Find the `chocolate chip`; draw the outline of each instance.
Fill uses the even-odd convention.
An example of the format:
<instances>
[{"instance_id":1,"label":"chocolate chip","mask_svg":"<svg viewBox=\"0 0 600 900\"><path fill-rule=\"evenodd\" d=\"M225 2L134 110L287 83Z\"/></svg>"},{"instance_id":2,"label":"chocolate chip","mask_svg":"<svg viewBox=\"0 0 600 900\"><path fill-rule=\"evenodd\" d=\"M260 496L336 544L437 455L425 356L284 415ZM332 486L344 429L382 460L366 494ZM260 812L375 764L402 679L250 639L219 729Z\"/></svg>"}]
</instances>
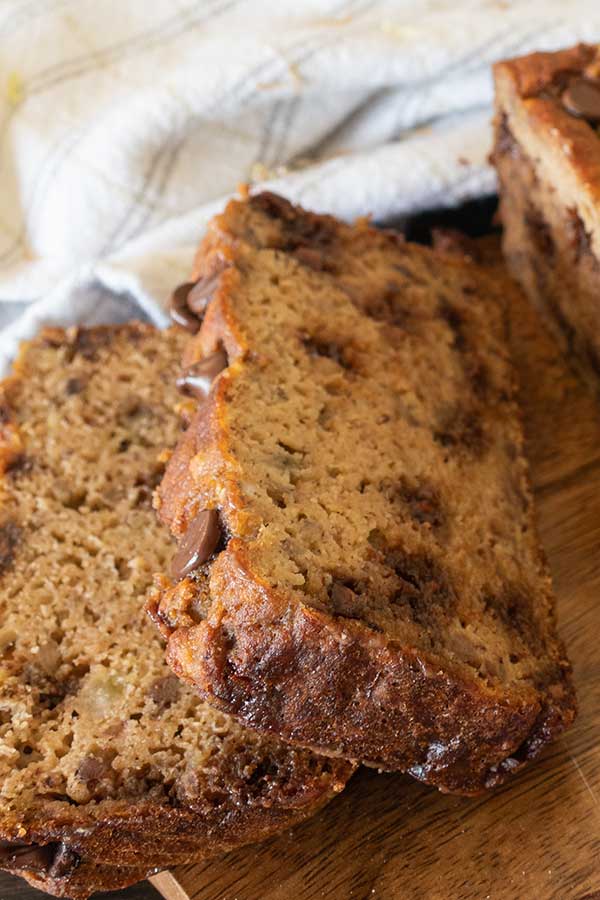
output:
<instances>
[{"instance_id":1,"label":"chocolate chip","mask_svg":"<svg viewBox=\"0 0 600 900\"><path fill-rule=\"evenodd\" d=\"M575 208L570 208L567 210L566 233L575 256L575 262L579 262L582 257L591 253L591 233L586 229L583 221Z\"/></svg>"},{"instance_id":2,"label":"chocolate chip","mask_svg":"<svg viewBox=\"0 0 600 900\"><path fill-rule=\"evenodd\" d=\"M219 282L219 273L201 279L192 287L187 296L187 305L190 310L200 318L204 316L205 311L215 292Z\"/></svg>"},{"instance_id":3,"label":"chocolate chip","mask_svg":"<svg viewBox=\"0 0 600 900\"><path fill-rule=\"evenodd\" d=\"M591 341L582 340L582 350L584 358L597 377L600 376L600 356L598 352L591 342Z\"/></svg>"},{"instance_id":4,"label":"chocolate chip","mask_svg":"<svg viewBox=\"0 0 600 900\"><path fill-rule=\"evenodd\" d=\"M278 220L280 227L278 234L271 237L271 245L292 253L301 248L320 248L331 245L337 236L337 226L336 221L328 217L307 212L295 207L287 200L277 195L266 192L251 197L249 202L252 209L262 212L271 219Z\"/></svg>"},{"instance_id":5,"label":"chocolate chip","mask_svg":"<svg viewBox=\"0 0 600 900\"><path fill-rule=\"evenodd\" d=\"M400 548L395 548L388 551L385 558L385 564L394 571L397 578L394 594L391 599L393 604L410 610L414 620L425 624L428 619L440 612L450 612L456 607L457 596L447 574L437 562L423 553L409 553Z\"/></svg>"},{"instance_id":6,"label":"chocolate chip","mask_svg":"<svg viewBox=\"0 0 600 900\"><path fill-rule=\"evenodd\" d=\"M600 124L600 80L576 77L570 81L561 98L564 107L571 115L584 119L591 124Z\"/></svg>"},{"instance_id":7,"label":"chocolate chip","mask_svg":"<svg viewBox=\"0 0 600 900\"><path fill-rule=\"evenodd\" d=\"M347 617L355 616L360 605L359 597L349 586L339 581L334 581L331 586L329 593L335 614Z\"/></svg>"},{"instance_id":8,"label":"chocolate chip","mask_svg":"<svg viewBox=\"0 0 600 900\"><path fill-rule=\"evenodd\" d=\"M493 153L494 157L506 155L517 158L521 155L520 148L516 141L508 124L507 114L503 114L497 126L495 147Z\"/></svg>"},{"instance_id":9,"label":"chocolate chip","mask_svg":"<svg viewBox=\"0 0 600 900\"><path fill-rule=\"evenodd\" d=\"M249 203L252 208L265 213L269 217L274 219L293 220L295 213L293 205L286 199L276 194L266 191L251 197Z\"/></svg>"},{"instance_id":10,"label":"chocolate chip","mask_svg":"<svg viewBox=\"0 0 600 900\"><path fill-rule=\"evenodd\" d=\"M463 367L466 377L475 396L481 400L485 400L490 392L491 386L489 370L485 363L475 354L463 359Z\"/></svg>"},{"instance_id":11,"label":"chocolate chip","mask_svg":"<svg viewBox=\"0 0 600 900\"><path fill-rule=\"evenodd\" d=\"M169 675L155 680L148 690L148 696L162 711L178 700L180 695L180 685L176 676Z\"/></svg>"},{"instance_id":12,"label":"chocolate chip","mask_svg":"<svg viewBox=\"0 0 600 900\"><path fill-rule=\"evenodd\" d=\"M181 393L203 399L208 395L212 382L217 375L227 367L228 363L227 355L224 350L219 349L193 365L186 369L176 382L176 386Z\"/></svg>"},{"instance_id":13,"label":"chocolate chip","mask_svg":"<svg viewBox=\"0 0 600 900\"><path fill-rule=\"evenodd\" d=\"M63 878L69 876L79 865L81 860L79 855L65 844L60 844L55 854L54 860L49 871L51 878Z\"/></svg>"},{"instance_id":14,"label":"chocolate chip","mask_svg":"<svg viewBox=\"0 0 600 900\"><path fill-rule=\"evenodd\" d=\"M67 380L65 387L65 393L68 395L75 395L81 393L84 389L86 384L86 380L81 377L72 377Z\"/></svg>"},{"instance_id":15,"label":"chocolate chip","mask_svg":"<svg viewBox=\"0 0 600 900\"><path fill-rule=\"evenodd\" d=\"M555 244L550 225L544 218L540 210L530 204L529 209L525 212L524 219L532 241L542 256L547 258L548 262L552 261L555 255Z\"/></svg>"},{"instance_id":16,"label":"chocolate chip","mask_svg":"<svg viewBox=\"0 0 600 900\"><path fill-rule=\"evenodd\" d=\"M171 565L171 573L174 580L179 581L209 559L217 547L221 534L217 511L213 509L207 509L201 511L191 522L173 558Z\"/></svg>"},{"instance_id":17,"label":"chocolate chip","mask_svg":"<svg viewBox=\"0 0 600 900\"><path fill-rule=\"evenodd\" d=\"M0 839L0 856L3 862L13 852L15 852L24 848L29 849L32 845L16 840L12 841L4 839Z\"/></svg>"},{"instance_id":18,"label":"chocolate chip","mask_svg":"<svg viewBox=\"0 0 600 900\"><path fill-rule=\"evenodd\" d=\"M16 548L19 542L21 535L21 528L13 521L10 520L0 525L0 574L10 567L13 561Z\"/></svg>"},{"instance_id":19,"label":"chocolate chip","mask_svg":"<svg viewBox=\"0 0 600 900\"><path fill-rule=\"evenodd\" d=\"M108 345L112 338L112 332L104 326L90 327L84 327L76 326L69 329L67 333L69 344L66 354L66 358L70 361L78 355L89 361L95 361L98 355L98 351Z\"/></svg>"},{"instance_id":20,"label":"chocolate chip","mask_svg":"<svg viewBox=\"0 0 600 900\"><path fill-rule=\"evenodd\" d=\"M14 478L31 472L34 464L32 458L23 453L17 453L7 461L5 470L7 474Z\"/></svg>"},{"instance_id":21,"label":"chocolate chip","mask_svg":"<svg viewBox=\"0 0 600 900\"><path fill-rule=\"evenodd\" d=\"M317 272L326 271L330 271L330 266L323 251L312 247L301 246L295 251L295 255L299 262Z\"/></svg>"},{"instance_id":22,"label":"chocolate chip","mask_svg":"<svg viewBox=\"0 0 600 900\"><path fill-rule=\"evenodd\" d=\"M494 616L499 619L508 631L519 636L524 643L536 652L539 652L542 641L529 595L523 587L506 581L499 591L486 591L483 598L485 612Z\"/></svg>"},{"instance_id":23,"label":"chocolate chip","mask_svg":"<svg viewBox=\"0 0 600 900\"><path fill-rule=\"evenodd\" d=\"M36 872L48 871L54 857L53 845L40 846L36 845L27 845L20 842L0 841L0 863L8 868L29 870Z\"/></svg>"},{"instance_id":24,"label":"chocolate chip","mask_svg":"<svg viewBox=\"0 0 600 900\"><path fill-rule=\"evenodd\" d=\"M91 782L98 782L107 776L110 772L110 768L107 762L101 758L96 756L90 755L82 760L77 768L76 775L78 779L87 784Z\"/></svg>"},{"instance_id":25,"label":"chocolate chip","mask_svg":"<svg viewBox=\"0 0 600 900\"><path fill-rule=\"evenodd\" d=\"M440 428L434 431L434 440L445 448L461 448L476 456L481 456L486 448L487 441L478 412L474 410L462 410L460 406L454 409L447 410L441 418Z\"/></svg>"},{"instance_id":26,"label":"chocolate chip","mask_svg":"<svg viewBox=\"0 0 600 900\"><path fill-rule=\"evenodd\" d=\"M450 303L443 295L440 299L439 310L439 315L447 324L453 335L452 345L455 350L464 351L467 346L467 341L465 333L464 315Z\"/></svg>"},{"instance_id":27,"label":"chocolate chip","mask_svg":"<svg viewBox=\"0 0 600 900\"><path fill-rule=\"evenodd\" d=\"M423 483L411 484L403 479L398 489L398 496L407 506L412 519L420 525L426 525L436 528L440 527L443 523L444 518L441 509L438 493L429 485Z\"/></svg>"},{"instance_id":28,"label":"chocolate chip","mask_svg":"<svg viewBox=\"0 0 600 900\"><path fill-rule=\"evenodd\" d=\"M383 289L368 297L365 303L356 305L362 306L363 311L377 322L381 322L407 332L414 332L416 323L415 310L403 302L405 298L405 292L401 283L396 281L390 280ZM404 266L395 264L393 268L399 271L415 284L422 283ZM395 341L398 336L391 333L391 339Z\"/></svg>"},{"instance_id":29,"label":"chocolate chip","mask_svg":"<svg viewBox=\"0 0 600 900\"><path fill-rule=\"evenodd\" d=\"M174 291L171 297L169 310L171 318L174 323L194 334L199 330L200 324L200 320L189 308L187 304L187 300L191 291L194 286L194 282L187 282L178 286Z\"/></svg>"}]
</instances>

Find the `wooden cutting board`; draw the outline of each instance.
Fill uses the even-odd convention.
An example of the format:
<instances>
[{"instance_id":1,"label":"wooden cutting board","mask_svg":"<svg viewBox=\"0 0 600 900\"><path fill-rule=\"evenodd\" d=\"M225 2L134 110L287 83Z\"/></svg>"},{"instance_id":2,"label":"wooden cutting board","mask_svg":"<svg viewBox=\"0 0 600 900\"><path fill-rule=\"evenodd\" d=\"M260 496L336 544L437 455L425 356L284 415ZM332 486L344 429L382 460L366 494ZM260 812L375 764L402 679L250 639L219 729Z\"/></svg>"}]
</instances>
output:
<instances>
[{"instance_id":1,"label":"wooden cutting board","mask_svg":"<svg viewBox=\"0 0 600 900\"><path fill-rule=\"evenodd\" d=\"M445 796L404 776L361 770L341 795L311 821L261 845L249 847L205 863L179 867L152 880L168 900L392 900L600 900L600 404L571 373L537 317L521 299L514 298L511 314L514 354L521 380L524 417L541 538L548 555L558 597L559 624L574 666L581 711L574 727L536 762L495 793L473 799Z\"/></svg>"}]
</instances>

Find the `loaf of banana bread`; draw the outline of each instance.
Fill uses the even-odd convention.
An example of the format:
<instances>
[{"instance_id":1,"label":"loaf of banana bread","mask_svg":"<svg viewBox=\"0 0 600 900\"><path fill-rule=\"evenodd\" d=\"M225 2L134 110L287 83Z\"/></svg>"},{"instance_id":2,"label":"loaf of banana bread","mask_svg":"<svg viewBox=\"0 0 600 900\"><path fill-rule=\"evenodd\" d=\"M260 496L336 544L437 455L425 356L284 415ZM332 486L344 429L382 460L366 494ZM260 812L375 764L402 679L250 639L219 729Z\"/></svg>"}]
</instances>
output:
<instances>
[{"instance_id":1,"label":"loaf of banana bread","mask_svg":"<svg viewBox=\"0 0 600 900\"><path fill-rule=\"evenodd\" d=\"M504 324L504 281L463 259L406 243L396 234L311 214L274 195L263 194L230 204L212 223L199 253L187 304L204 323L186 348L180 388L199 408L171 460L157 496L159 513L180 542L169 569L159 580L149 610L167 639L167 658L175 673L213 703L252 727L325 752L393 770L404 770L447 791L474 793L501 782L572 722L575 704L569 665L556 633L550 580L536 533Z\"/></svg>"},{"instance_id":2,"label":"loaf of banana bread","mask_svg":"<svg viewBox=\"0 0 600 900\"><path fill-rule=\"evenodd\" d=\"M586 379L597 391L600 387L600 135L600 49L595 46L582 45L555 53L537 53L495 65L496 108L494 161L499 175L501 216L504 227L503 249L510 268L530 298L544 314L561 345Z\"/></svg>"},{"instance_id":3,"label":"loaf of banana bread","mask_svg":"<svg viewBox=\"0 0 600 900\"><path fill-rule=\"evenodd\" d=\"M254 733L205 703L169 673L159 637L143 613L144 597L154 572L164 566L172 553L171 539L152 509L152 493L164 467L164 447L173 445L180 431L175 380L186 334L175 329L163 333L141 323L94 329L48 330L22 350L14 375L3 384L0 408L0 798L0 866L59 896L85 897L95 890L124 886L158 867L194 860L264 836L304 818L343 786L353 767Z\"/></svg>"}]
</instances>

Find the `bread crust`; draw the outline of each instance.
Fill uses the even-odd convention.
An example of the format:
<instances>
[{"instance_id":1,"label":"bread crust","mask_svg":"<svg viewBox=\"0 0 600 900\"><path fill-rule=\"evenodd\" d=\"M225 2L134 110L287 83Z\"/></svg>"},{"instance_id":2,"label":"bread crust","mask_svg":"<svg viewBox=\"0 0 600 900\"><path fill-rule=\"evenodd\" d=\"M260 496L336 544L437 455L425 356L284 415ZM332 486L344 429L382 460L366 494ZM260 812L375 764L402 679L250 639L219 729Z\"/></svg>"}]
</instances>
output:
<instances>
[{"instance_id":1,"label":"bread crust","mask_svg":"<svg viewBox=\"0 0 600 900\"><path fill-rule=\"evenodd\" d=\"M58 896L84 898L95 891L120 888L144 878L158 868L196 861L250 842L259 841L310 816L344 787L354 768L344 760L313 765L314 755L290 755L286 781L271 781L271 788L253 786L236 767L236 759L222 760L213 787L219 794L218 800L206 791L175 802L166 797L158 800L103 799L82 804L54 800L35 807L0 813L0 842L4 842L4 857L0 856L0 867L26 878L30 883ZM15 374L3 384L1 463L6 478L22 452L27 450L27 435L21 435L12 403L20 380L26 377L26 359L39 346L64 347L71 353L73 346L83 346L89 357L115 340L130 343L170 341L173 362L183 341L172 331L159 338L157 330L140 322L123 325L70 330L46 329L39 338L24 347L15 367ZM285 758L294 751L275 743L271 757L264 747L264 764L275 761L275 753ZM10 850L17 847L16 862L10 860ZM59 858L70 860L69 865L56 865ZM33 853L33 864L27 862L30 847ZM157 388L162 385L157 371Z\"/></svg>"},{"instance_id":2,"label":"bread crust","mask_svg":"<svg viewBox=\"0 0 600 900\"><path fill-rule=\"evenodd\" d=\"M472 795L497 784L538 754L543 746L572 722L576 704L563 646L553 637L545 683L496 688L481 681L468 680L450 662L441 667L435 656L398 643L360 623L293 601L261 579L245 541L234 536L210 564L205 575L187 577L175 584L164 576L150 611L167 639L167 659L176 674L211 702L256 729L278 734L290 741L389 770L403 770L446 791ZM331 217L314 216L278 198L257 198L254 207L276 207L267 221L234 203L212 225L196 260L195 279L222 266L223 273L199 334L189 344L185 354L188 364L222 345L230 358L230 369L221 375L178 448L159 489L160 515L179 538L205 501L199 482L194 486L194 467L214 473L218 494L243 524L246 513L238 478L218 475L234 466L228 440L228 396L240 362L250 353L232 300L249 246L286 247L286 229L308 233L340 227ZM191 610L199 593L208 590L211 597L199 620ZM360 241L376 240L374 231L359 225ZM541 573L546 572L535 540L531 550ZM464 267L464 261L448 257L442 265ZM424 248L416 248L414 254L434 263ZM540 585L548 590L548 574L541 574ZM529 513L528 524L534 530L533 516Z\"/></svg>"},{"instance_id":3,"label":"bread crust","mask_svg":"<svg viewBox=\"0 0 600 900\"><path fill-rule=\"evenodd\" d=\"M497 785L540 752L540 748L571 718L570 693L557 687L557 696L544 703L533 689L528 696L497 696L462 680L457 672L438 670L435 661L407 647L396 647L362 626L336 622L322 612L306 608L287 609L281 598L251 575L242 545L230 546L219 558L212 575L221 603L213 605L208 621L192 628L176 630L168 641L167 660L177 675L217 705L257 730L277 733L285 739L386 770L402 770L445 791L469 795ZM234 644L237 649L233 660L227 650Z\"/></svg>"},{"instance_id":4,"label":"bread crust","mask_svg":"<svg viewBox=\"0 0 600 900\"><path fill-rule=\"evenodd\" d=\"M600 71L600 49L593 45L580 44L574 47L554 53L536 53L512 60L497 62L493 68L497 98L502 109L497 108L496 126L505 106L512 107L512 113L519 119L527 120L531 130L539 135L551 157L562 160L575 177L580 189L594 208L600 206L600 140L585 121L569 114L549 91L552 86L571 75L581 74L587 69Z\"/></svg>"}]
</instances>

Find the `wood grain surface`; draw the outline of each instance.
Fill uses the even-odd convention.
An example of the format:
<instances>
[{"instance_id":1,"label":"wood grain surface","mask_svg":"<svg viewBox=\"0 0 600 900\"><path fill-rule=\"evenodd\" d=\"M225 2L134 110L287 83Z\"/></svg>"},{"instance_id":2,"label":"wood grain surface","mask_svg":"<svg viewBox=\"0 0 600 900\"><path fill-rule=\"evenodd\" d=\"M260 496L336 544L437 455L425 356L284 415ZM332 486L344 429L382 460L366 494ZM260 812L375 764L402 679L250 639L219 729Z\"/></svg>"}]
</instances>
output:
<instances>
[{"instance_id":1,"label":"wood grain surface","mask_svg":"<svg viewBox=\"0 0 600 900\"><path fill-rule=\"evenodd\" d=\"M522 405L541 538L549 558L558 598L559 624L574 665L581 711L574 727L535 763L494 794L472 799L444 796L401 775L382 775L362 769L339 797L310 822L261 845L236 851L217 860L173 869L173 880L154 883L169 900L182 900L173 885L195 900L456 900L600 900L600 404L571 373L535 313L518 297L510 308L513 351L521 382Z\"/></svg>"},{"instance_id":2,"label":"wood grain surface","mask_svg":"<svg viewBox=\"0 0 600 900\"><path fill-rule=\"evenodd\" d=\"M360 770L345 791L313 820L262 845L245 848L206 863L180 867L151 880L168 900L411 900L600 900L600 404L570 372L536 315L522 300L514 300L511 312L513 350L522 385L522 403L541 537L551 563L558 600L559 623L574 664L581 711L574 727L537 762L495 793L474 800L444 796L405 777ZM44 896L18 879L0 872L0 900L33 900ZM157 895L147 881L125 892L101 896L115 900L149 900Z\"/></svg>"}]
</instances>

